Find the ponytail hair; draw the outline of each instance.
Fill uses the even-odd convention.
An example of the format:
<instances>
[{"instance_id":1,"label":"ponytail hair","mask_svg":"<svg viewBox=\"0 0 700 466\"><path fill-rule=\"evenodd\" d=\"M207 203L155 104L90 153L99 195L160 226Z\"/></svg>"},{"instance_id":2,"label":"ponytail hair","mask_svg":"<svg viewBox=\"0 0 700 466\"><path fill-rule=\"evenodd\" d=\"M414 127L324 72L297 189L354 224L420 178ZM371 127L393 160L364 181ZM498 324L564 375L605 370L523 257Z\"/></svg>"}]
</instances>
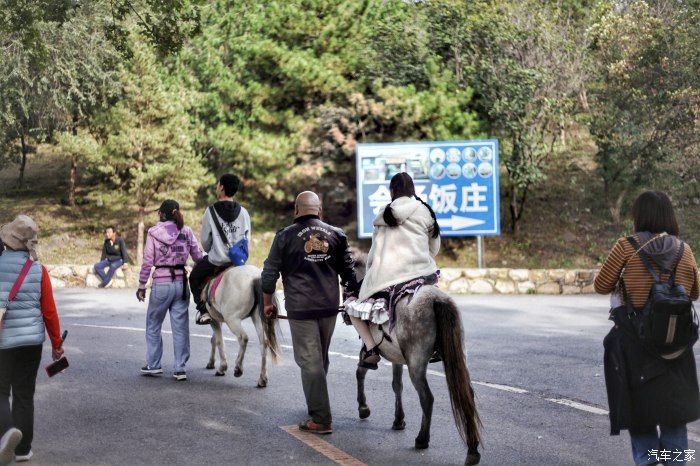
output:
<instances>
[{"instance_id":1,"label":"ponytail hair","mask_svg":"<svg viewBox=\"0 0 700 466\"><path fill-rule=\"evenodd\" d=\"M171 216L168 220L172 220L176 225L179 230L181 231L185 224L183 215L180 210L176 209L174 211L173 209Z\"/></svg>"},{"instance_id":2,"label":"ponytail hair","mask_svg":"<svg viewBox=\"0 0 700 466\"><path fill-rule=\"evenodd\" d=\"M440 227L437 221L435 212L434 211L429 204L424 201L418 196L414 196L417 200L421 202L429 211L433 220L433 225L431 229L431 238L437 238L440 234Z\"/></svg>"},{"instance_id":3,"label":"ponytail hair","mask_svg":"<svg viewBox=\"0 0 700 466\"><path fill-rule=\"evenodd\" d=\"M415 197L415 187L411 176L404 172L401 172L394 175L391 179L389 187L392 201L400 197ZM389 202L386 206L383 214L383 218L386 224L390 227L396 227L398 224Z\"/></svg>"},{"instance_id":4,"label":"ponytail hair","mask_svg":"<svg viewBox=\"0 0 700 466\"><path fill-rule=\"evenodd\" d=\"M383 214L383 218L388 227L394 227L398 226L398 222L393 213L393 211L390 204L387 204L387 205L384 210Z\"/></svg>"}]
</instances>

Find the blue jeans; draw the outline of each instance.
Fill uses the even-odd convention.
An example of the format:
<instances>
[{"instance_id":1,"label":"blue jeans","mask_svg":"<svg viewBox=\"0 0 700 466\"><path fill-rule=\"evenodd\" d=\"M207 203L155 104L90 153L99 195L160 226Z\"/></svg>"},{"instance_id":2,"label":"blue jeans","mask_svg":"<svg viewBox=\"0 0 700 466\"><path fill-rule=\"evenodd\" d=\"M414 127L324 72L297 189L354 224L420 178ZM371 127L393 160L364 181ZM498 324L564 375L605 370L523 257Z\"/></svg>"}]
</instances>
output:
<instances>
[{"instance_id":1,"label":"blue jeans","mask_svg":"<svg viewBox=\"0 0 700 466\"><path fill-rule=\"evenodd\" d=\"M189 302L189 296L187 301L182 299L183 285L181 281L166 283L157 283L152 286L148 304L146 333L147 353L147 365L151 368L161 368L161 360L163 349L161 332L162 324L168 311L170 311L170 318L174 350L174 357L173 372L185 371L185 367L190 355L188 310Z\"/></svg>"},{"instance_id":2,"label":"blue jeans","mask_svg":"<svg viewBox=\"0 0 700 466\"><path fill-rule=\"evenodd\" d=\"M94 267L95 272L100 278L105 286L110 282L117 269L125 263L121 259L113 260L105 259L95 264ZM105 268L109 268L105 274Z\"/></svg>"},{"instance_id":3,"label":"blue jeans","mask_svg":"<svg viewBox=\"0 0 700 466\"><path fill-rule=\"evenodd\" d=\"M633 455L636 466L643 466L655 464L660 461L669 466L682 466L686 465L685 456L685 452L688 448L688 438L686 425L671 427L661 425L658 432L656 426L652 427L635 429L630 429L630 435Z\"/></svg>"}]
</instances>

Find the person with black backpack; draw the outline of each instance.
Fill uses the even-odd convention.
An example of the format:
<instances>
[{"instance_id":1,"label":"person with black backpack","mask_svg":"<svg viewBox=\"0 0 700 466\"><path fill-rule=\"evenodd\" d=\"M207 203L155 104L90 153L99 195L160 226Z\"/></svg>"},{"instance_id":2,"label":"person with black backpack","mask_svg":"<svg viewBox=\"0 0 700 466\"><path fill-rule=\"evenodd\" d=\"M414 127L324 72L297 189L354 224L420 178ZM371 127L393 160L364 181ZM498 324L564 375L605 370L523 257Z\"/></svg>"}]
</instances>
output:
<instances>
[{"instance_id":1,"label":"person with black backpack","mask_svg":"<svg viewBox=\"0 0 700 466\"><path fill-rule=\"evenodd\" d=\"M594 281L596 292L603 294L612 293L610 318L615 324L604 340L605 377L610 411L611 435L618 435L621 429L629 429L635 465L659 464L684 465L688 441L686 424L700 418L700 400L693 346L698 339L698 321L692 303L699 298L698 268L690 246L678 239L679 229L670 199L662 192L646 191L637 198L632 209L635 234L618 240Z\"/></svg>"},{"instance_id":2,"label":"person with black backpack","mask_svg":"<svg viewBox=\"0 0 700 466\"><path fill-rule=\"evenodd\" d=\"M248 257L248 242L251 236L251 224L250 217L246 209L233 199L240 186L240 180L235 174L225 174L220 177L216 190L217 202L207 208L202 223L201 240L203 248L207 255L197 262L191 272L189 281L194 300L198 311L196 323L200 325L205 325L211 323L211 318L206 308L206 304L202 299L201 294L207 279L231 265L242 265Z\"/></svg>"}]
</instances>

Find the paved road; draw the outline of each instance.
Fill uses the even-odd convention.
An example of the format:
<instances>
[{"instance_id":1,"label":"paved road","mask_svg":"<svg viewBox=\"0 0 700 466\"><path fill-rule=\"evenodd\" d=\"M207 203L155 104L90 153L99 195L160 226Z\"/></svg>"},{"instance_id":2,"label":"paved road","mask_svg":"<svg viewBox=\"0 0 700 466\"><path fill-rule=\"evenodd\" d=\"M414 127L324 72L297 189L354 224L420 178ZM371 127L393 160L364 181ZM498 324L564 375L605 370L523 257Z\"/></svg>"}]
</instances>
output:
<instances>
[{"instance_id":1,"label":"paved road","mask_svg":"<svg viewBox=\"0 0 700 466\"><path fill-rule=\"evenodd\" d=\"M57 298L63 326L71 332L65 351L73 365L69 371L50 380L41 373L36 398L35 464L334 464L329 460L282 429L306 417L298 371L292 360L287 322L283 322L283 360L269 370L270 384L265 390L255 388L260 362L257 341L250 322L245 323L251 337L242 378L216 377L204 368L209 350L208 329L192 325L192 351L187 382L177 382L169 377L148 378L138 375L145 353L144 329L145 304L137 303L131 290L58 290ZM484 423L483 465L630 464L628 436L609 437L602 363L602 340L609 327L605 298L590 296L474 296L457 298L467 334L469 363L477 394L477 401ZM352 329L338 323L332 346L333 354L329 378L335 433L322 439L366 464L462 464L466 453L454 426L441 364L433 364L429 380L435 397L431 448L420 452L412 448L421 417L417 397L405 373L406 431L390 431L393 415L390 367L368 374L367 395L373 414L364 422L357 417L354 374L359 343ZM171 364L171 337L165 335L165 365ZM230 363L236 355L236 342L227 342ZM691 425L692 439L700 438L700 425ZM693 439L691 449L700 446Z\"/></svg>"}]
</instances>

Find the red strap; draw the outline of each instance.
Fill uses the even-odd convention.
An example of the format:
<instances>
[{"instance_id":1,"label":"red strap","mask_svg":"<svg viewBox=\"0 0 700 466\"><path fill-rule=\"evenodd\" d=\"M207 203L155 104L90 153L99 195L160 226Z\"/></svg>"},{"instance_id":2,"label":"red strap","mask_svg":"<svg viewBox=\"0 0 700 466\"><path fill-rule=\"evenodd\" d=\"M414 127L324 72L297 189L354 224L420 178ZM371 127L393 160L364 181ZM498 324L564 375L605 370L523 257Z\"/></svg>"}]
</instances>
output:
<instances>
[{"instance_id":1,"label":"red strap","mask_svg":"<svg viewBox=\"0 0 700 466\"><path fill-rule=\"evenodd\" d=\"M13 301L22 285L22 284L28 273L33 263L30 257L25 263L22 269L9 294L8 299L8 304Z\"/></svg>"}]
</instances>

